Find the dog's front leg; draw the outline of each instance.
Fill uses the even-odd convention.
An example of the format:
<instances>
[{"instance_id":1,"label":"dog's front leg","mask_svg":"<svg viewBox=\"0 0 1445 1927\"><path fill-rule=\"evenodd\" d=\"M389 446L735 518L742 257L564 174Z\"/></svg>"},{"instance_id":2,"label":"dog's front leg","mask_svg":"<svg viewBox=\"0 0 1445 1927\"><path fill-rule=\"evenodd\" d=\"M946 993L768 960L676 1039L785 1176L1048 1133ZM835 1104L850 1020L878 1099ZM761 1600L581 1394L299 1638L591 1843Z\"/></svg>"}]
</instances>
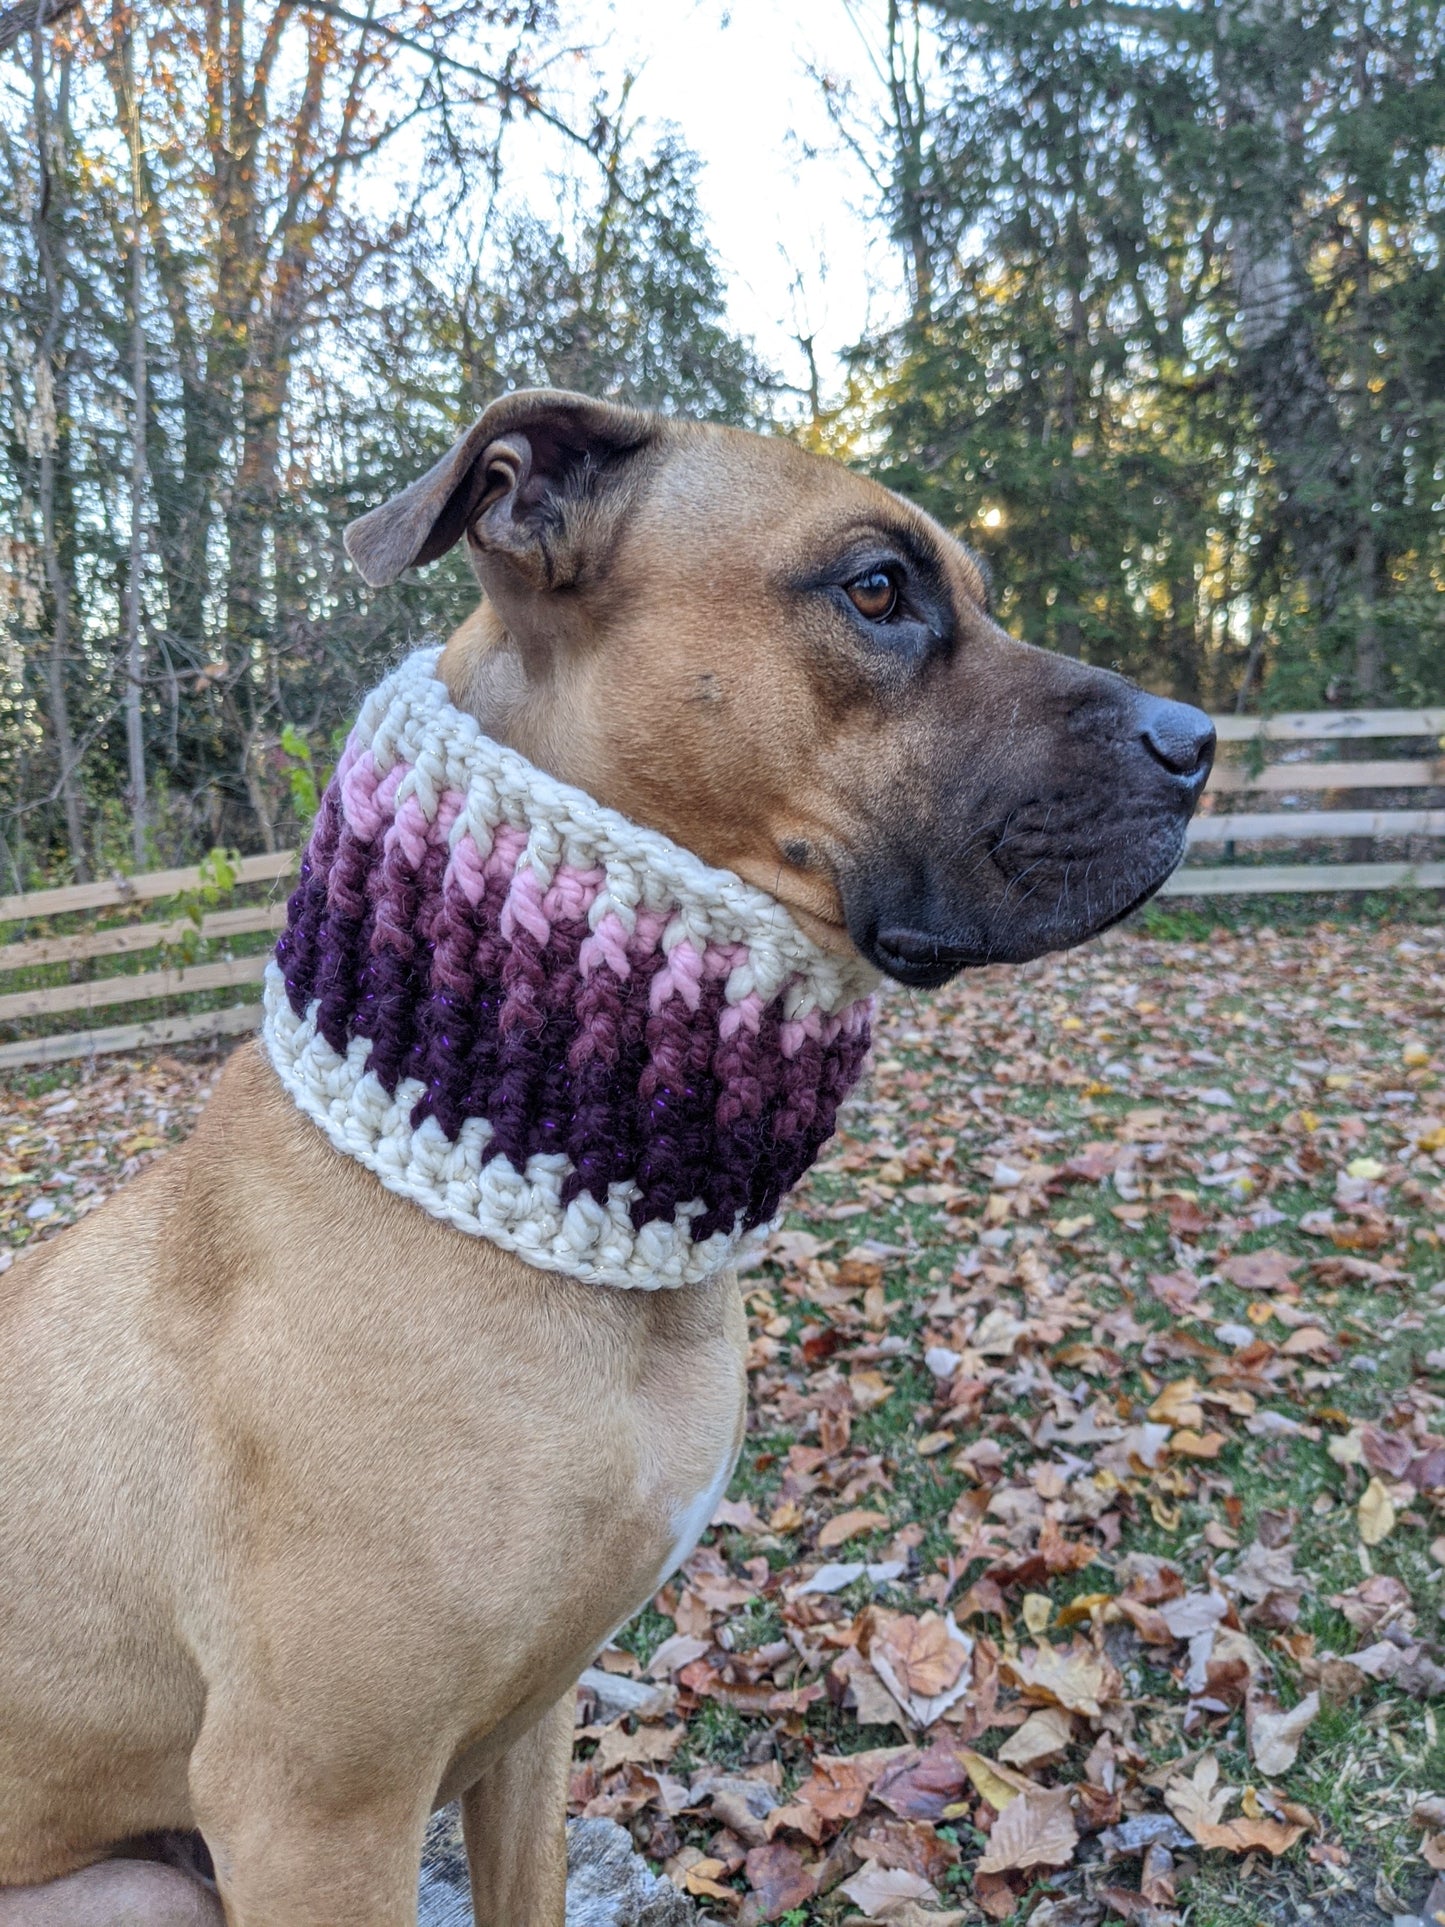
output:
<instances>
[{"instance_id":1,"label":"dog's front leg","mask_svg":"<svg viewBox=\"0 0 1445 1927\"><path fill-rule=\"evenodd\" d=\"M273 1749L245 1745L255 1731L231 1737L219 1730L203 1734L191 1762L192 1807L213 1859L227 1927L411 1927L416 1927L418 1883L424 1830L437 1770L433 1762L417 1774L396 1758L387 1761L387 1786L343 1797L337 1789L336 1763L280 1755Z\"/></svg>"},{"instance_id":2,"label":"dog's front leg","mask_svg":"<svg viewBox=\"0 0 1445 1927\"><path fill-rule=\"evenodd\" d=\"M462 1797L461 1804L476 1927L563 1927L566 1889L566 1801L574 1725L575 1693L572 1689L500 1756Z\"/></svg>"}]
</instances>

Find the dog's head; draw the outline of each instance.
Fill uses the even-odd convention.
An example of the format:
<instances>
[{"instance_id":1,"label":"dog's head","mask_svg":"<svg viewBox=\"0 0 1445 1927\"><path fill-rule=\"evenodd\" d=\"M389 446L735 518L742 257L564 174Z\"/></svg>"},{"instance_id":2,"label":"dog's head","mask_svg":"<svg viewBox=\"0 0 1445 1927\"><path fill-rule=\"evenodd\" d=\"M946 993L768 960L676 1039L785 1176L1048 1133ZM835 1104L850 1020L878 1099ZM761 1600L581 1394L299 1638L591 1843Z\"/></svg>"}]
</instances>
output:
<instances>
[{"instance_id":1,"label":"dog's head","mask_svg":"<svg viewBox=\"0 0 1445 1927\"><path fill-rule=\"evenodd\" d=\"M487 602L450 641L441 670L456 701L537 764L778 896L824 941L853 945L891 977L935 986L968 965L1023 960L1094 936L1151 896L1175 866L1213 758L1214 732L1201 711L1145 693L1121 677L1013 640L991 618L980 562L935 522L889 490L785 440L672 421L557 391L523 391L496 402L427 476L347 529L347 550L373 587L465 540Z\"/></svg>"}]
</instances>

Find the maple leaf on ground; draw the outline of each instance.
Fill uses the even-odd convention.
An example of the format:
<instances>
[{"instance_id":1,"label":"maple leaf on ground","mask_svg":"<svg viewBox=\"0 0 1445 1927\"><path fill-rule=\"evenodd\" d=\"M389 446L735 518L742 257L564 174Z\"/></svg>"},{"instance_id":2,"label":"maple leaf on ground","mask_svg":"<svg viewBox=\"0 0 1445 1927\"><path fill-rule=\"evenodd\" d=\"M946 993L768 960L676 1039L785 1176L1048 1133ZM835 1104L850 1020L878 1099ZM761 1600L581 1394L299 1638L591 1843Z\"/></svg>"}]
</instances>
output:
<instances>
[{"instance_id":1,"label":"maple leaf on ground","mask_svg":"<svg viewBox=\"0 0 1445 1927\"><path fill-rule=\"evenodd\" d=\"M1076 1639L1067 1649L1044 1646L1023 1648L1016 1658L1005 1658L1000 1665L1001 1672L1020 1688L1025 1697L1051 1701L1069 1711L1079 1713L1097 1721L1102 1717L1104 1702L1118 1698L1122 1687L1115 1668L1084 1642Z\"/></svg>"},{"instance_id":2,"label":"maple leaf on ground","mask_svg":"<svg viewBox=\"0 0 1445 1927\"><path fill-rule=\"evenodd\" d=\"M1315 1824L1301 1807L1290 1810L1304 1817L1281 1820L1267 1816L1257 1820L1244 1817L1226 1822L1222 1818L1235 1790L1218 1784L1219 1767L1211 1753L1198 1762L1192 1779L1175 1778L1166 1785L1164 1799L1174 1815L1200 1846L1242 1853L1260 1849L1277 1856L1287 1851Z\"/></svg>"},{"instance_id":3,"label":"maple leaf on ground","mask_svg":"<svg viewBox=\"0 0 1445 1927\"><path fill-rule=\"evenodd\" d=\"M604 1774L616 1767L628 1763L657 1764L670 1760L686 1736L686 1727L642 1724L631 1734L626 1733L619 1724L610 1728L601 1738L594 1759L598 1772Z\"/></svg>"},{"instance_id":4,"label":"maple leaf on ground","mask_svg":"<svg viewBox=\"0 0 1445 1927\"><path fill-rule=\"evenodd\" d=\"M1360 1497L1357 1509L1359 1535L1363 1544L1370 1547L1380 1544L1394 1530L1397 1520L1397 1512L1389 1491L1378 1476L1373 1476Z\"/></svg>"},{"instance_id":5,"label":"maple leaf on ground","mask_svg":"<svg viewBox=\"0 0 1445 1927\"><path fill-rule=\"evenodd\" d=\"M1071 1863L1079 1838L1073 1816L1069 1789L1031 1786L1000 1813L989 1835L988 1848L976 1867L979 1873L1022 1871L1035 1867L1061 1868Z\"/></svg>"},{"instance_id":6,"label":"maple leaf on ground","mask_svg":"<svg viewBox=\"0 0 1445 1927\"><path fill-rule=\"evenodd\" d=\"M746 1856L744 1870L750 1889L752 1906L739 1917L742 1922L772 1922L811 1899L816 1891L817 1870L806 1863L798 1849L780 1841L753 1848Z\"/></svg>"},{"instance_id":7,"label":"maple leaf on ground","mask_svg":"<svg viewBox=\"0 0 1445 1927\"><path fill-rule=\"evenodd\" d=\"M960 1753L946 1741L940 1740L913 1760L903 1760L895 1767L887 1769L874 1786L873 1799L900 1818L933 1823L943 1818L964 1787L966 1779Z\"/></svg>"},{"instance_id":8,"label":"maple leaf on ground","mask_svg":"<svg viewBox=\"0 0 1445 1927\"><path fill-rule=\"evenodd\" d=\"M1303 1260L1290 1257L1274 1248L1233 1255L1218 1266L1220 1275L1239 1289L1265 1291L1291 1291L1294 1285L1294 1273L1299 1270Z\"/></svg>"},{"instance_id":9,"label":"maple leaf on ground","mask_svg":"<svg viewBox=\"0 0 1445 1927\"><path fill-rule=\"evenodd\" d=\"M959 1749L958 1758L977 1792L996 1812L1001 1813L1016 1799L1032 1788L1035 1783L1024 1774L978 1753L972 1749Z\"/></svg>"},{"instance_id":10,"label":"maple leaf on ground","mask_svg":"<svg viewBox=\"0 0 1445 1927\"><path fill-rule=\"evenodd\" d=\"M851 1836L848 1844L852 1852L885 1868L902 1868L920 1876L936 1888L945 1880L950 1870L960 1864L962 1856L959 1847L932 1825L922 1822L875 1816Z\"/></svg>"},{"instance_id":11,"label":"maple leaf on ground","mask_svg":"<svg viewBox=\"0 0 1445 1927\"><path fill-rule=\"evenodd\" d=\"M1027 1768L1052 1763L1062 1757L1072 1739L1073 1721L1069 1713L1059 1707L1049 1706L1033 1712L999 1749L998 1759L1018 1768Z\"/></svg>"},{"instance_id":12,"label":"maple leaf on ground","mask_svg":"<svg viewBox=\"0 0 1445 1927\"><path fill-rule=\"evenodd\" d=\"M830 1550L857 1536L886 1528L889 1524L888 1516L875 1510L853 1509L836 1515L827 1521L819 1531L816 1543L820 1550Z\"/></svg>"},{"instance_id":13,"label":"maple leaf on ground","mask_svg":"<svg viewBox=\"0 0 1445 1927\"><path fill-rule=\"evenodd\" d=\"M870 1860L853 1876L840 1884L840 1891L850 1899L868 1921L888 1922L895 1917L890 1911L905 1901L936 1903L939 1897L931 1884L918 1874L902 1868L883 1868Z\"/></svg>"},{"instance_id":14,"label":"maple leaf on ground","mask_svg":"<svg viewBox=\"0 0 1445 1927\"><path fill-rule=\"evenodd\" d=\"M905 1746L872 1749L852 1755L815 1755L811 1777L797 1788L789 1805L777 1808L769 1817L769 1832L788 1826L804 1832L816 1841L821 1839L825 1831L860 1815L880 1775L905 1759L913 1763L918 1757L913 1748Z\"/></svg>"},{"instance_id":15,"label":"maple leaf on ground","mask_svg":"<svg viewBox=\"0 0 1445 1927\"><path fill-rule=\"evenodd\" d=\"M929 1612L917 1618L904 1614L875 1610L867 1656L882 1682L917 1728L925 1729L935 1723L969 1690L973 1642L960 1632L952 1616Z\"/></svg>"},{"instance_id":16,"label":"maple leaf on ground","mask_svg":"<svg viewBox=\"0 0 1445 1927\"><path fill-rule=\"evenodd\" d=\"M1268 1779L1277 1778L1294 1765L1303 1734L1320 1712L1320 1693L1312 1691L1287 1712L1265 1695L1251 1695L1246 1704L1246 1724L1249 1750L1256 1767Z\"/></svg>"}]
</instances>

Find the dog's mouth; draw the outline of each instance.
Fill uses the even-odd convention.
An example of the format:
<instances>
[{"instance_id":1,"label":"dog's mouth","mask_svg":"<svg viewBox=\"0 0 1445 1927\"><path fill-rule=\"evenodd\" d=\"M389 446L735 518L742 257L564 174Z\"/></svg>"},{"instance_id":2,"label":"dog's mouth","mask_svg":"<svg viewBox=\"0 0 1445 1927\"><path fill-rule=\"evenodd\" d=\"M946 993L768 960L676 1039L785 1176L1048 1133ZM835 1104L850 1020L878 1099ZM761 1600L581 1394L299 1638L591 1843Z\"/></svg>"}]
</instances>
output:
<instances>
[{"instance_id":1,"label":"dog's mouth","mask_svg":"<svg viewBox=\"0 0 1445 1927\"><path fill-rule=\"evenodd\" d=\"M855 947L884 974L907 988L937 989L965 970L997 964L1019 964L1050 951L1068 949L1097 936L1127 919L1157 893L1175 866L1178 857L1159 865L1144 885L1104 913L1081 918L1049 916L1019 920L971 938L957 932L945 934L906 922L877 923L854 934Z\"/></svg>"},{"instance_id":2,"label":"dog's mouth","mask_svg":"<svg viewBox=\"0 0 1445 1927\"><path fill-rule=\"evenodd\" d=\"M862 946L871 961L890 978L911 987L931 989L941 986L964 969L981 967L989 962L990 958L973 950L950 943L928 932L904 927L891 926L877 932Z\"/></svg>"}]
</instances>

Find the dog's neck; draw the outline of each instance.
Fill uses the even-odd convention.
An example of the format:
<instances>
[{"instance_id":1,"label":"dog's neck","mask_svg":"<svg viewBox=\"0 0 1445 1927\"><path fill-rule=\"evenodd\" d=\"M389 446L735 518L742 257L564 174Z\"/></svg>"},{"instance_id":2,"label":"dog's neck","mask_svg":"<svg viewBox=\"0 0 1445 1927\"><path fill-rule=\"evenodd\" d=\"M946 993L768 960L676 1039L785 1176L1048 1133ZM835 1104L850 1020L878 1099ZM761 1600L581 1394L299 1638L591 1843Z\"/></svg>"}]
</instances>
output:
<instances>
[{"instance_id":1,"label":"dog's neck","mask_svg":"<svg viewBox=\"0 0 1445 1927\"><path fill-rule=\"evenodd\" d=\"M440 680L437 651L421 651L369 696L323 802L267 984L266 1042L281 1079L336 1145L425 1209L538 1265L597 1283L648 1288L697 1282L725 1267L815 1158L866 1055L872 971L821 951L775 899L571 789L485 734Z\"/></svg>"},{"instance_id":2,"label":"dog's neck","mask_svg":"<svg viewBox=\"0 0 1445 1927\"><path fill-rule=\"evenodd\" d=\"M494 742L506 746L562 782L589 789L585 749L576 726L568 721L576 713L558 685L566 679L565 662L549 661L542 676L527 671L525 650L506 628L492 605L484 599L443 649L437 673L457 708L474 717L482 731Z\"/></svg>"}]
</instances>

